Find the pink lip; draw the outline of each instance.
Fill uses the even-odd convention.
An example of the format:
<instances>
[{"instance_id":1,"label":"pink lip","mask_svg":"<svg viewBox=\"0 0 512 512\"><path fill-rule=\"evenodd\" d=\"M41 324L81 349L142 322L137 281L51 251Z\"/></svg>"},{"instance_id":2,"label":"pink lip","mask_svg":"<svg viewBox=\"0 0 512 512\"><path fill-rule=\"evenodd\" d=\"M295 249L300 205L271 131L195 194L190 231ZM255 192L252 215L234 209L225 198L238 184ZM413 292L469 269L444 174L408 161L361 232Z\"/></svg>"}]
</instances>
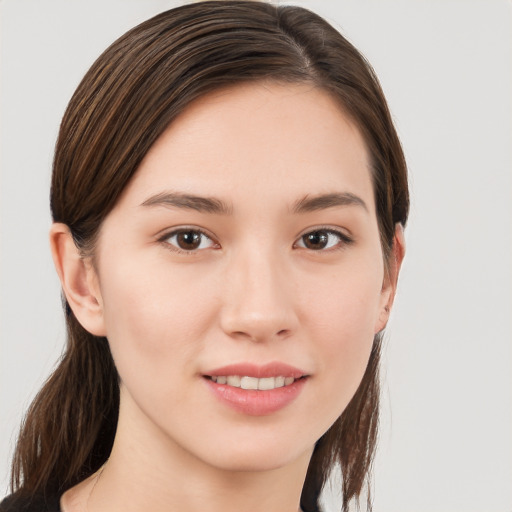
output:
<instances>
[{"instance_id":1,"label":"pink lip","mask_svg":"<svg viewBox=\"0 0 512 512\"><path fill-rule=\"evenodd\" d=\"M306 372L286 364L278 362L272 362L267 364L259 366L251 363L242 363L229 365L214 369L207 372L203 375L212 376L223 376L236 375L260 378L281 376L288 377L299 378L306 375Z\"/></svg>"},{"instance_id":2,"label":"pink lip","mask_svg":"<svg viewBox=\"0 0 512 512\"><path fill-rule=\"evenodd\" d=\"M274 413L284 408L298 397L307 381L307 375L301 370L282 363L276 362L261 366L248 363L230 365L215 369L204 374L204 381L210 390L220 402L240 413L252 416L262 416ZM219 384L206 377L213 376L229 376L232 375L247 376L259 378L280 376L298 378L290 385L270 390L246 390L224 384Z\"/></svg>"}]
</instances>

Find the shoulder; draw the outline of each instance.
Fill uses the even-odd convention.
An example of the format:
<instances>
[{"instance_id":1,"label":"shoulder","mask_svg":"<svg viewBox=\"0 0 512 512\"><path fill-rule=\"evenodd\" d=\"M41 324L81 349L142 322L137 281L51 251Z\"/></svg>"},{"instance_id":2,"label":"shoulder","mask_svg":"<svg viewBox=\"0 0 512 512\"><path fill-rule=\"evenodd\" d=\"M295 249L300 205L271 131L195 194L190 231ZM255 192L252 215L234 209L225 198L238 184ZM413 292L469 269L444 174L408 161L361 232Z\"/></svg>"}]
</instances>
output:
<instances>
[{"instance_id":1,"label":"shoulder","mask_svg":"<svg viewBox=\"0 0 512 512\"><path fill-rule=\"evenodd\" d=\"M12 494L0 502L0 512L60 512L60 497L56 495L54 496L27 496L16 494Z\"/></svg>"}]
</instances>

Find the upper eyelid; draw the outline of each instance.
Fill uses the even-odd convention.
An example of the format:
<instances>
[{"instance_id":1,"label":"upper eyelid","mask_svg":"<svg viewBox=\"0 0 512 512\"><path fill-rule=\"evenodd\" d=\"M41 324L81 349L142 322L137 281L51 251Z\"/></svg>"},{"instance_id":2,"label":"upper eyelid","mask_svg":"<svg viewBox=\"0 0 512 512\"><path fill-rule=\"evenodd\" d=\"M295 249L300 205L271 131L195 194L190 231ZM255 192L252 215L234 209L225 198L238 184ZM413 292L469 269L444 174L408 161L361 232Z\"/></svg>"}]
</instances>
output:
<instances>
[{"instance_id":1,"label":"upper eyelid","mask_svg":"<svg viewBox=\"0 0 512 512\"><path fill-rule=\"evenodd\" d=\"M213 241L217 242L216 237L206 229L197 226L189 225L184 225L182 226L178 226L170 228L166 228L156 233L155 237L159 240L163 240L172 236L180 232L187 231L196 231L207 237Z\"/></svg>"},{"instance_id":2,"label":"upper eyelid","mask_svg":"<svg viewBox=\"0 0 512 512\"><path fill-rule=\"evenodd\" d=\"M340 235L347 238L353 239L354 237L350 230L338 226L326 225L319 225L317 226L312 226L305 229L300 232L296 239L297 240L306 235L313 232L320 231L325 231Z\"/></svg>"},{"instance_id":3,"label":"upper eyelid","mask_svg":"<svg viewBox=\"0 0 512 512\"><path fill-rule=\"evenodd\" d=\"M325 227L315 227L313 228L309 228L296 238L293 247L297 249L304 250L318 254L328 253L345 248L350 245L352 245L355 241L354 237L350 234L344 232L343 228ZM301 243L304 237L309 234L317 232L320 231L327 232L336 236L339 240L335 245L331 247L314 250L303 246Z\"/></svg>"},{"instance_id":4,"label":"upper eyelid","mask_svg":"<svg viewBox=\"0 0 512 512\"><path fill-rule=\"evenodd\" d=\"M168 250L171 250L176 253L192 256L201 254L204 250L221 247L219 243L214 237L210 235L202 229L197 227L188 227L178 227L168 230L163 230L162 235L157 237L158 243L166 246ZM200 249L185 249L168 241L171 238L176 236L182 231L192 231L197 232L211 241L212 245L211 247Z\"/></svg>"}]
</instances>

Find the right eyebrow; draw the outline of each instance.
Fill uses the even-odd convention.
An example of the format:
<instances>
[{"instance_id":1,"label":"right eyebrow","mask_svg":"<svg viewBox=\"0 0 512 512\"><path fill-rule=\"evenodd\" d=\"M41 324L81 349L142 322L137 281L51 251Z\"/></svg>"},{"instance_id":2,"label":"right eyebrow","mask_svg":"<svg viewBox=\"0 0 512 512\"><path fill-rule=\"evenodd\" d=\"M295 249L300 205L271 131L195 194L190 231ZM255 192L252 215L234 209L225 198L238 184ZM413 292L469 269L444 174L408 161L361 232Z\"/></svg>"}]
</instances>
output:
<instances>
[{"instance_id":1,"label":"right eyebrow","mask_svg":"<svg viewBox=\"0 0 512 512\"><path fill-rule=\"evenodd\" d=\"M171 192L167 191L151 196L140 205L146 207L161 206L168 207L172 207L195 210L200 212L227 215L232 214L232 207L220 199L212 197L207 197L199 196L178 192Z\"/></svg>"},{"instance_id":2,"label":"right eyebrow","mask_svg":"<svg viewBox=\"0 0 512 512\"><path fill-rule=\"evenodd\" d=\"M293 209L293 213L305 213L340 206L357 206L369 212L367 205L361 197L349 192L335 192L311 196L307 195L295 203Z\"/></svg>"}]
</instances>

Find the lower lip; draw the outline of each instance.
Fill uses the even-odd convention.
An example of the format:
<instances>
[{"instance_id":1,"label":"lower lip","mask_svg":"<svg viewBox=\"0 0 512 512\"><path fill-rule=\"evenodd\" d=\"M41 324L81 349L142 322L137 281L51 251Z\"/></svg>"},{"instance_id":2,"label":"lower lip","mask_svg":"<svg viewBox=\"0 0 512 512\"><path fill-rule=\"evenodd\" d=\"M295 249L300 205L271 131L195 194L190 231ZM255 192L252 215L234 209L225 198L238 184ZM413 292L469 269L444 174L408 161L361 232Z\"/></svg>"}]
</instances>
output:
<instances>
[{"instance_id":1,"label":"lower lip","mask_svg":"<svg viewBox=\"0 0 512 512\"><path fill-rule=\"evenodd\" d=\"M284 408L296 399L302 390L307 379L303 378L296 380L290 385L270 390L247 390L223 384L218 384L206 377L205 381L210 389L220 401L235 410L246 415L257 416L262 416L274 413Z\"/></svg>"}]
</instances>

